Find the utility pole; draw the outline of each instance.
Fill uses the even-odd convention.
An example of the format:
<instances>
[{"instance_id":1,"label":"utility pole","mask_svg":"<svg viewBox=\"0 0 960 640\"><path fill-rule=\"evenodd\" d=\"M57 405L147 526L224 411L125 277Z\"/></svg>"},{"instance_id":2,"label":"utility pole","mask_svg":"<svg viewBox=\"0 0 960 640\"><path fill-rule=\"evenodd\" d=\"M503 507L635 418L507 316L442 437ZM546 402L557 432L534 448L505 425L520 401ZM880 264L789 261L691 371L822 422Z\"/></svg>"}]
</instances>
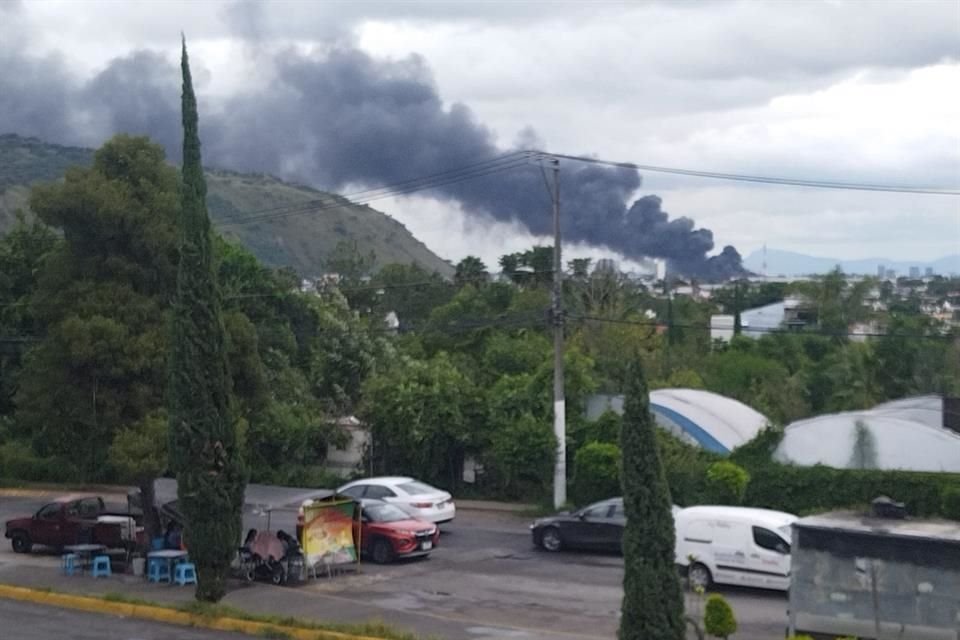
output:
<instances>
[{"instance_id":1,"label":"utility pole","mask_svg":"<svg viewBox=\"0 0 960 640\"><path fill-rule=\"evenodd\" d=\"M559 510L567 501L565 395L564 370L564 319L562 307L562 275L560 209L559 160L555 158L551 161L553 165L553 191L552 196L554 237L553 260L553 285L552 318L554 329L554 432L557 443L557 448L554 472L554 506Z\"/></svg>"}]
</instances>

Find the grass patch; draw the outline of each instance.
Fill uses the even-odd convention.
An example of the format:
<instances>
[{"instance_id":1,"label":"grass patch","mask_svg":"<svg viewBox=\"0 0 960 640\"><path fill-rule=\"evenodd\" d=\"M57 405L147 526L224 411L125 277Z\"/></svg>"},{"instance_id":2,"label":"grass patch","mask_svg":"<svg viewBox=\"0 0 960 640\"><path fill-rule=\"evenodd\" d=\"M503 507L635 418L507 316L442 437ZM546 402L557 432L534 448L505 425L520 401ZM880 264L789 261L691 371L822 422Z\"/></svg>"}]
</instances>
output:
<instances>
[{"instance_id":1,"label":"grass patch","mask_svg":"<svg viewBox=\"0 0 960 640\"><path fill-rule=\"evenodd\" d=\"M174 610L206 618L229 618L308 630L329 631L379 638L383 640L433 640L411 633L399 631L381 621L374 621L358 624L323 623L287 616L255 614L227 605L194 601L178 604L158 603L117 592L108 592L100 596L83 596L106 601ZM291 636L281 629L265 629L260 636L280 640L288 640ZM47 587L33 590L54 593L78 594L57 591Z\"/></svg>"},{"instance_id":2,"label":"grass patch","mask_svg":"<svg viewBox=\"0 0 960 640\"><path fill-rule=\"evenodd\" d=\"M191 614L211 618L231 618L289 627L321 631L331 631L380 638L384 640L428 640L420 636L400 631L380 621L373 621L359 624L321 623L289 616L255 614L238 609L229 605L193 601L170 607Z\"/></svg>"},{"instance_id":3,"label":"grass patch","mask_svg":"<svg viewBox=\"0 0 960 640\"><path fill-rule=\"evenodd\" d=\"M115 602L134 605L157 606L156 604L141 598L133 597L117 592L108 592L99 597L101 599L110 602Z\"/></svg>"}]
</instances>

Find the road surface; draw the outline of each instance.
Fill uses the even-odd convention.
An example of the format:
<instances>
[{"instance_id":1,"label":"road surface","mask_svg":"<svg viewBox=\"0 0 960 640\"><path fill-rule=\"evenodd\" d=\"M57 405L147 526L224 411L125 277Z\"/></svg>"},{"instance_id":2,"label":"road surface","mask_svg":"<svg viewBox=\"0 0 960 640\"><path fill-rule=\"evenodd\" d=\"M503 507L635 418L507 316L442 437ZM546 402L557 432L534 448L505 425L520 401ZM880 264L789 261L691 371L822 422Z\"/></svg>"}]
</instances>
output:
<instances>
[{"instance_id":1,"label":"road surface","mask_svg":"<svg viewBox=\"0 0 960 640\"><path fill-rule=\"evenodd\" d=\"M522 640L606 640L615 637L622 595L623 561L620 556L591 553L549 553L533 549L529 533L529 519L501 513L460 510L455 522L444 526L440 544L429 559L405 561L394 565L380 566L364 563L359 574L319 580L294 589L280 589L261 584L233 590L224 602L253 611L306 617L321 616L332 621L357 622L374 618L428 635L457 640L491 640L505 638ZM739 624L737 640L767 640L784 636L787 598L782 593L730 588L721 590L734 609ZM36 552L28 558L11 553L7 540L0 547L0 582L6 581L4 571L22 562L44 562L56 567L57 557ZM35 512L45 501L35 498L0 498L0 519ZM296 511L282 508L271 514L271 528L294 531ZM244 527L266 528L266 517L254 507L246 509ZM141 597L159 593L155 588Z\"/></svg>"}]
</instances>

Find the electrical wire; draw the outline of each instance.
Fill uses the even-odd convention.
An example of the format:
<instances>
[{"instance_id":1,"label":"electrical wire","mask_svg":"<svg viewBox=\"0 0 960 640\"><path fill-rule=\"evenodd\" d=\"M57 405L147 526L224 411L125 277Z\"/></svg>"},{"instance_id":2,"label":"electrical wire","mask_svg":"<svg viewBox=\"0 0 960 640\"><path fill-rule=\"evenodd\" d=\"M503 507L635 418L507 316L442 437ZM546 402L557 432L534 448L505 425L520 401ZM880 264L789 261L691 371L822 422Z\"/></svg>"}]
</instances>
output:
<instances>
[{"instance_id":1,"label":"electrical wire","mask_svg":"<svg viewBox=\"0 0 960 640\"><path fill-rule=\"evenodd\" d=\"M558 153L539 152L542 156L647 172L680 175L713 179L815 188L934 195L960 196L960 190L925 186L892 185L845 182L728 173L677 168L626 162L611 161L598 158Z\"/></svg>"},{"instance_id":2,"label":"electrical wire","mask_svg":"<svg viewBox=\"0 0 960 640\"><path fill-rule=\"evenodd\" d=\"M780 329L772 330L768 328L752 327L742 327L741 331L748 333L760 333L770 335L819 335L829 337L856 337L879 338L923 339L950 341L960 339L959 335L941 335L845 331L831 331L820 329L806 329L795 332ZM639 326L702 330L723 329L733 330L731 327L714 327L710 325L685 324L658 322L654 320L646 321L632 320L573 314L569 314L568 317L578 320L606 323Z\"/></svg>"},{"instance_id":3,"label":"electrical wire","mask_svg":"<svg viewBox=\"0 0 960 640\"><path fill-rule=\"evenodd\" d=\"M285 207L252 212L220 221L218 226L224 227L253 223L350 206L362 206L376 201L449 185L523 167L530 166L528 154L524 152L510 153L497 159L460 168L409 180L382 187L369 189L357 193L362 195L336 196L347 200L343 202L329 202L329 197L325 200L314 200Z\"/></svg>"},{"instance_id":4,"label":"electrical wire","mask_svg":"<svg viewBox=\"0 0 960 640\"><path fill-rule=\"evenodd\" d=\"M467 171L488 168L506 161L526 160L532 153L520 150L502 154L485 160L465 165L452 169L391 183L377 187L369 188L346 194L330 194L325 197L247 212L240 216L229 216L225 219L241 220L250 216L273 213L279 213L307 208L331 206L346 206L352 203L329 203L330 198L345 199L351 201L372 195L376 192L404 188L425 181L438 179Z\"/></svg>"}]
</instances>

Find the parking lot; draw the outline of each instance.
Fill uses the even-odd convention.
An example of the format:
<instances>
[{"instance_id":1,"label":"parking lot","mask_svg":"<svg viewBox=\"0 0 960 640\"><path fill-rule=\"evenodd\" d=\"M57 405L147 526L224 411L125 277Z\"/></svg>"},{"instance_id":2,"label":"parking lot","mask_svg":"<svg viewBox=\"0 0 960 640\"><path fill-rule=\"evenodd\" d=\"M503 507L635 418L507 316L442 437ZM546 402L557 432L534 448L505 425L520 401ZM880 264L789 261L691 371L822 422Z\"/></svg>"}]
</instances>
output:
<instances>
[{"instance_id":1,"label":"parking lot","mask_svg":"<svg viewBox=\"0 0 960 640\"><path fill-rule=\"evenodd\" d=\"M237 585L227 596L226 603L257 612L320 618L340 622L355 622L374 618L427 635L458 640L481 639L609 639L615 637L622 594L623 560L617 556L589 553L547 553L533 549L528 531L529 519L501 512L460 510L455 522L444 526L440 546L426 560L412 560L384 566L364 563L357 574L325 578L292 589L260 584L250 586ZM746 640L766 640L783 636L786 622L786 597L782 593L726 588L722 592L734 607L740 627L736 637ZM45 569L37 574L66 583L70 589L122 590L106 581L56 577L57 556L35 553L25 557L13 553L5 539L0 554L0 582L24 581L27 566ZM190 599L190 589L167 589L125 576L123 590L147 598L160 594L165 598ZM42 496L0 497L0 519L33 513L45 502ZM271 513L271 528L293 531L296 514L293 509L281 509ZM266 528L266 515L254 506L245 511L245 527Z\"/></svg>"}]
</instances>

